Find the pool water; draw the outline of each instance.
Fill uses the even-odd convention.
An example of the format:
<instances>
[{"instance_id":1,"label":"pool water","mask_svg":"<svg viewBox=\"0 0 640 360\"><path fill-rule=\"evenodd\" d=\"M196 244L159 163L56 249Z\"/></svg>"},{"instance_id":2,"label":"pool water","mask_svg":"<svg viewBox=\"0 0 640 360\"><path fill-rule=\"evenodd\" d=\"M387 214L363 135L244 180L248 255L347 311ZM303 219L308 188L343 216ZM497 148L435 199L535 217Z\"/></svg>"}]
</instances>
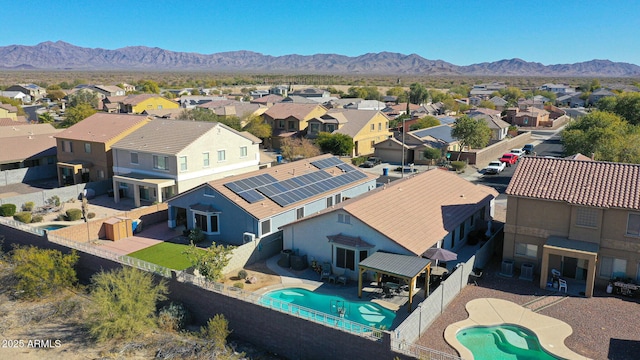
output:
<instances>
[{"instance_id":1,"label":"pool water","mask_svg":"<svg viewBox=\"0 0 640 360\"><path fill-rule=\"evenodd\" d=\"M60 229L68 226L70 225L54 224L49 224L51 225L46 225L38 226L38 228L50 231Z\"/></svg>"},{"instance_id":2,"label":"pool water","mask_svg":"<svg viewBox=\"0 0 640 360\"><path fill-rule=\"evenodd\" d=\"M295 313L308 318L313 318L317 321L324 322L343 327L352 326L349 322L354 322L360 324L380 329L390 329L396 316L396 313L375 303L364 301L348 301L340 296L319 294L302 288L287 288L269 292L264 295L261 300L262 304L289 312ZM314 310L321 313L314 313L301 308ZM340 319L350 320L343 323ZM359 329L351 329L357 331Z\"/></svg>"},{"instance_id":3,"label":"pool water","mask_svg":"<svg viewBox=\"0 0 640 360\"><path fill-rule=\"evenodd\" d=\"M562 358L556 357L548 353L542 348L536 335L528 329L514 325L500 325L498 326L484 327L480 326L467 328L460 330L456 335L457 340L471 351L475 360L511 359L518 360L557 360Z\"/></svg>"}]
</instances>

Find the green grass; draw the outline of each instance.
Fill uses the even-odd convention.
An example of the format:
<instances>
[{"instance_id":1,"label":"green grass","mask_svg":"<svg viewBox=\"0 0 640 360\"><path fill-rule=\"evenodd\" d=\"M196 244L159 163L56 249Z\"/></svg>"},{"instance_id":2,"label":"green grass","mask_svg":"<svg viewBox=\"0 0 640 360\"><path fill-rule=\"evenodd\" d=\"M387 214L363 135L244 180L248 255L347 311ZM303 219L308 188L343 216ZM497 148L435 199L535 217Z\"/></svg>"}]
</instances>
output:
<instances>
[{"instance_id":1,"label":"green grass","mask_svg":"<svg viewBox=\"0 0 640 360\"><path fill-rule=\"evenodd\" d=\"M166 242L163 242L156 245L128 254L128 256L142 260L176 270L183 270L192 266L192 265L183 253L188 247L187 245L183 245Z\"/></svg>"}]
</instances>

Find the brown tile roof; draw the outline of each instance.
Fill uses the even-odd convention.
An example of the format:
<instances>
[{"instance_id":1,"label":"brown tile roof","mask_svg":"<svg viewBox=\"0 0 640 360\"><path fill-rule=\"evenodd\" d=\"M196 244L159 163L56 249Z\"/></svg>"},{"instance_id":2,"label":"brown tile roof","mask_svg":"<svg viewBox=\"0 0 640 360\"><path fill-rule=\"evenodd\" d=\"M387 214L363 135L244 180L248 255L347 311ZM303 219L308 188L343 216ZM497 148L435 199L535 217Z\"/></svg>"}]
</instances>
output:
<instances>
[{"instance_id":1,"label":"brown tile roof","mask_svg":"<svg viewBox=\"0 0 640 360\"><path fill-rule=\"evenodd\" d=\"M303 221L316 216L341 209L416 255L421 255L428 249L441 240L461 223L484 206L488 205L490 200L498 196L498 192L494 189L483 185L476 185L451 172L438 169L433 169L405 179L399 180L339 204L332 209L326 209L315 215L299 220Z\"/></svg>"},{"instance_id":2,"label":"brown tile roof","mask_svg":"<svg viewBox=\"0 0 640 360\"><path fill-rule=\"evenodd\" d=\"M375 117L378 113L384 116L382 118L389 120L381 111L375 110L340 109L332 109L328 111L328 115L340 114L348 121L340 128L334 132L344 134L354 137L366 126L371 119ZM385 132L380 134L385 135ZM376 131L378 129L376 125Z\"/></svg>"},{"instance_id":3,"label":"brown tile roof","mask_svg":"<svg viewBox=\"0 0 640 360\"><path fill-rule=\"evenodd\" d=\"M311 172L318 171L316 167L310 164L310 162L332 157L329 153L320 156L288 163L256 171L225 178L209 182L208 184L224 196L257 219L264 219L300 206L301 202L298 202L285 207L282 207L267 197L263 201L251 204L242 199L236 194L223 185L226 183L231 182L262 174L269 174L279 181L288 179ZM337 188L331 190L331 194L336 193L342 190L376 179L378 177L366 172L367 178L345 186ZM343 172L336 167L330 167L323 170L335 176L341 175ZM323 193L305 200L308 202L327 197L327 193Z\"/></svg>"},{"instance_id":4,"label":"brown tile roof","mask_svg":"<svg viewBox=\"0 0 640 360\"><path fill-rule=\"evenodd\" d=\"M148 99L162 96L155 94L133 94L125 97L121 102L124 104L136 105L143 101L144 101Z\"/></svg>"},{"instance_id":5,"label":"brown tile roof","mask_svg":"<svg viewBox=\"0 0 640 360\"><path fill-rule=\"evenodd\" d=\"M10 112L17 112L17 107L9 104L0 103L0 108L2 108Z\"/></svg>"},{"instance_id":6,"label":"brown tile roof","mask_svg":"<svg viewBox=\"0 0 640 360\"><path fill-rule=\"evenodd\" d=\"M314 110L319 107L325 109L321 105L315 104L284 103L281 102L273 105L272 107L267 110L264 114L274 119L285 119L289 117L293 117L299 120L303 120L307 116Z\"/></svg>"},{"instance_id":7,"label":"brown tile roof","mask_svg":"<svg viewBox=\"0 0 640 360\"><path fill-rule=\"evenodd\" d=\"M254 99L249 102L254 103L263 104L272 103L278 103L282 101L283 97L279 95L273 94L269 94L269 95Z\"/></svg>"},{"instance_id":8,"label":"brown tile roof","mask_svg":"<svg viewBox=\"0 0 640 360\"><path fill-rule=\"evenodd\" d=\"M31 135L22 131L11 137L3 137L0 143L0 163L8 163L46 156L55 156L57 152L56 149L56 140L54 135L62 131L49 126L51 129L49 133L41 132L34 135ZM42 125L47 125L49 124L39 124Z\"/></svg>"},{"instance_id":9,"label":"brown tile roof","mask_svg":"<svg viewBox=\"0 0 640 360\"><path fill-rule=\"evenodd\" d=\"M134 127L142 122L147 122L151 118L143 115L121 114L97 113L72 126L57 135L57 138L105 143L113 139L125 131Z\"/></svg>"},{"instance_id":10,"label":"brown tile roof","mask_svg":"<svg viewBox=\"0 0 640 360\"><path fill-rule=\"evenodd\" d=\"M57 130L50 124L31 124L13 121L13 124L7 126L3 126L0 131L0 138L7 138L20 136L39 135L49 135L58 133L62 130ZM4 148L4 144L2 147Z\"/></svg>"},{"instance_id":11,"label":"brown tile roof","mask_svg":"<svg viewBox=\"0 0 640 360\"><path fill-rule=\"evenodd\" d=\"M14 120L10 118L0 118L0 126L20 126L29 124L29 122L23 117L21 116L17 118L20 120Z\"/></svg>"},{"instance_id":12,"label":"brown tile roof","mask_svg":"<svg viewBox=\"0 0 640 360\"><path fill-rule=\"evenodd\" d=\"M605 208L616 208L640 210L640 164L631 164L534 157L525 157L520 162L506 191L508 195L513 196L555 201L561 201L576 205Z\"/></svg>"}]
</instances>

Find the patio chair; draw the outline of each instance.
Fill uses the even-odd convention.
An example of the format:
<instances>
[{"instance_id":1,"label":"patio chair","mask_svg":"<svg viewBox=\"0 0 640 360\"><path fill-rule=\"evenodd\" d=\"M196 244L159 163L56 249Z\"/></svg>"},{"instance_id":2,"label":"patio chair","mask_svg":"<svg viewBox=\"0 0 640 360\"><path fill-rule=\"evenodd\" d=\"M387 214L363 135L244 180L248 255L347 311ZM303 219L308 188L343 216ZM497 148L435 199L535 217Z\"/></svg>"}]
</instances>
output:
<instances>
[{"instance_id":1,"label":"patio chair","mask_svg":"<svg viewBox=\"0 0 640 360\"><path fill-rule=\"evenodd\" d=\"M474 268L470 274L469 273L469 278L468 283L472 283L477 286L478 285L477 281L481 278L483 274L483 270L478 268Z\"/></svg>"},{"instance_id":2,"label":"patio chair","mask_svg":"<svg viewBox=\"0 0 640 360\"><path fill-rule=\"evenodd\" d=\"M320 280L326 279L330 279L332 275L332 268L331 264L332 263L326 262L322 264L322 268L320 276Z\"/></svg>"},{"instance_id":3,"label":"patio chair","mask_svg":"<svg viewBox=\"0 0 640 360\"><path fill-rule=\"evenodd\" d=\"M558 279L559 283L558 291L562 291L564 288L564 292L567 293L568 289L566 280L562 279Z\"/></svg>"},{"instance_id":4,"label":"patio chair","mask_svg":"<svg viewBox=\"0 0 640 360\"><path fill-rule=\"evenodd\" d=\"M348 277L347 270L345 270L343 274L337 277L336 284L342 284L346 286L347 285Z\"/></svg>"},{"instance_id":5,"label":"patio chair","mask_svg":"<svg viewBox=\"0 0 640 360\"><path fill-rule=\"evenodd\" d=\"M383 286L383 293L385 298L390 298L394 296L392 293L391 288L390 289L387 285Z\"/></svg>"}]
</instances>

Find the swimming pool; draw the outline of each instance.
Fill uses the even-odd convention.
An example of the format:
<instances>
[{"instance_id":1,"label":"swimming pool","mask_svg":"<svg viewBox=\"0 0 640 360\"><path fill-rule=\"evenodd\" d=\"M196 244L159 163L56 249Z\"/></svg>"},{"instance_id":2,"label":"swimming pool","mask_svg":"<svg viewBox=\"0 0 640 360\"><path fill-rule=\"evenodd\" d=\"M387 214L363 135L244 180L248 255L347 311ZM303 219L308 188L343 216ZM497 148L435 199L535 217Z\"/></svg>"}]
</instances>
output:
<instances>
[{"instance_id":1,"label":"swimming pool","mask_svg":"<svg viewBox=\"0 0 640 360\"><path fill-rule=\"evenodd\" d=\"M51 231L63 228L68 226L70 225L56 224L48 224L50 225L45 225L37 226L37 228L49 231Z\"/></svg>"},{"instance_id":2,"label":"swimming pool","mask_svg":"<svg viewBox=\"0 0 640 360\"><path fill-rule=\"evenodd\" d=\"M336 326L347 328L353 331L360 332L368 330L360 327L356 324L360 324L380 329L390 329L396 316L396 313L375 303L364 301L348 301L340 296L320 294L301 288L288 288L269 292L262 296L261 303L266 306L281 310ZM341 319L349 320L343 322Z\"/></svg>"},{"instance_id":3,"label":"swimming pool","mask_svg":"<svg viewBox=\"0 0 640 360\"><path fill-rule=\"evenodd\" d=\"M457 340L471 351L475 360L512 359L552 360L563 359L549 354L542 347L537 337L532 331L520 326L503 324L496 326L478 326L461 329L456 335Z\"/></svg>"}]
</instances>

